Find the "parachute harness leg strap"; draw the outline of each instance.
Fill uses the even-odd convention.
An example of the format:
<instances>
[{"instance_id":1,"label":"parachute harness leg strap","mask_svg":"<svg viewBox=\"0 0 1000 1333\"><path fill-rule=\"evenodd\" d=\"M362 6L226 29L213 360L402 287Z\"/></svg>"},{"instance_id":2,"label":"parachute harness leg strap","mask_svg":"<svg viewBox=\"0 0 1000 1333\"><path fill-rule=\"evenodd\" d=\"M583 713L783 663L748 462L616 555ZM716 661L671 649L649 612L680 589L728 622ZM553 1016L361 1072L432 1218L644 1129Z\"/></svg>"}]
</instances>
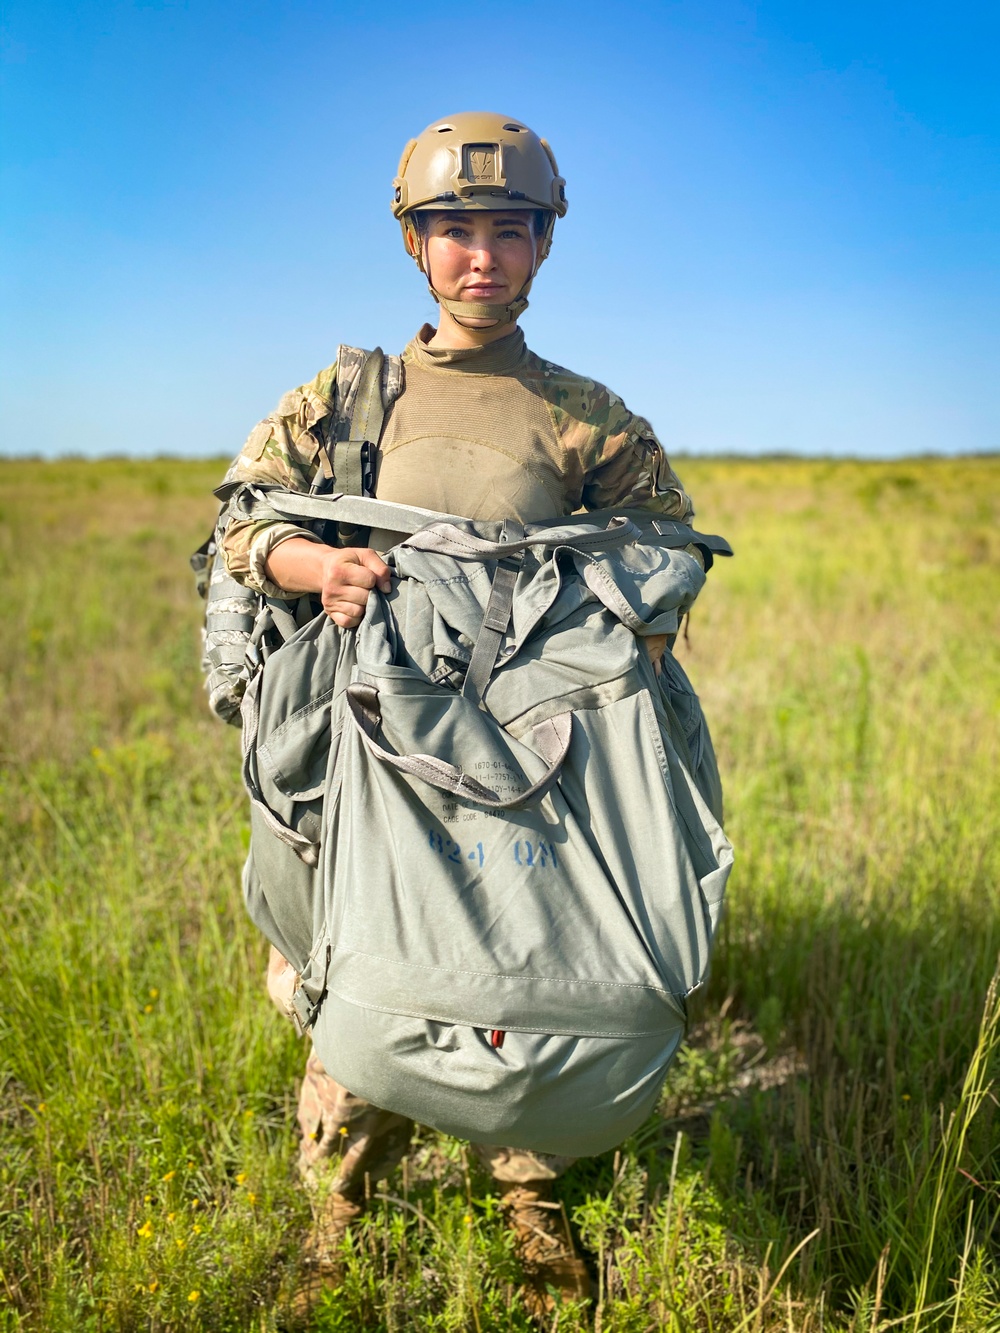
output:
<instances>
[{"instance_id":1,"label":"parachute harness leg strap","mask_svg":"<svg viewBox=\"0 0 1000 1333\"><path fill-rule=\"evenodd\" d=\"M510 560L498 560L482 625L476 641L463 686L462 695L482 708L482 698L494 671L502 642L510 621L517 578L523 563L524 555L523 547ZM500 540L503 544L524 542L524 527L514 520L506 519L503 524Z\"/></svg>"}]
</instances>

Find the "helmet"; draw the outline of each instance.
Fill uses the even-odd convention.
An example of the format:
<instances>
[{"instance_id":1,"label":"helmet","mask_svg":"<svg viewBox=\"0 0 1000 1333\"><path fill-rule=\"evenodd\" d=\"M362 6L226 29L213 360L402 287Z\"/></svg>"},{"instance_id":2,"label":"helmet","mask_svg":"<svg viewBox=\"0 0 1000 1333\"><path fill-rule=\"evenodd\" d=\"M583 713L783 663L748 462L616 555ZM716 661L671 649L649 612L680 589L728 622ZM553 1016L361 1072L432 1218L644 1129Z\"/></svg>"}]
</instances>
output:
<instances>
[{"instance_id":1,"label":"helmet","mask_svg":"<svg viewBox=\"0 0 1000 1333\"><path fill-rule=\"evenodd\" d=\"M527 294L538 268L549 252L555 219L567 212L565 187L550 146L519 121L490 112L465 112L433 123L405 147L394 183L393 213L400 221L407 251L425 274L423 240L415 218L417 212L436 210L542 210L546 219L533 270L516 299L508 305L458 302L443 297L431 287L432 296L455 317L489 318L496 323L513 322L527 306Z\"/></svg>"}]
</instances>

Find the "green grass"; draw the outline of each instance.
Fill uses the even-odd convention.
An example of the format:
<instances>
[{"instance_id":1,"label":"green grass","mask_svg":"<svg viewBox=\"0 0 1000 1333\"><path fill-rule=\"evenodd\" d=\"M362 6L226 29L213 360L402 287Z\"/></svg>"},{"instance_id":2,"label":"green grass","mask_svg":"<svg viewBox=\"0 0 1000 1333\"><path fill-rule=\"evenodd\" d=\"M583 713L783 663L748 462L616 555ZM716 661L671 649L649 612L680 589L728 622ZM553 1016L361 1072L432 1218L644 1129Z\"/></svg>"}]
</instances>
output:
<instances>
[{"instance_id":1,"label":"green grass","mask_svg":"<svg viewBox=\"0 0 1000 1333\"><path fill-rule=\"evenodd\" d=\"M579 1163L560 1185L600 1283L597 1309L559 1311L552 1328L716 1333L1000 1330L998 1102L1000 1011L992 984L1000 948L998 817L1000 459L898 462L690 461L680 467L706 527L731 538L738 558L715 569L678 653L702 694L716 738L738 864L710 981L697 1006L694 1040L672 1071L659 1114L617 1153ZM206 716L197 671L199 613L184 562L209 525L220 464L164 462L0 463L0 559L7 596L0 647L0 840L4 889L0 997L0 1330L271 1330L309 1213L293 1175L295 1093L305 1049L265 1000L265 944L243 915L238 876L248 832L237 772L238 736ZM461 1145L426 1131L351 1236L345 1284L315 1321L317 1330L526 1330L515 1263L491 1182L468 1162Z\"/></svg>"}]
</instances>

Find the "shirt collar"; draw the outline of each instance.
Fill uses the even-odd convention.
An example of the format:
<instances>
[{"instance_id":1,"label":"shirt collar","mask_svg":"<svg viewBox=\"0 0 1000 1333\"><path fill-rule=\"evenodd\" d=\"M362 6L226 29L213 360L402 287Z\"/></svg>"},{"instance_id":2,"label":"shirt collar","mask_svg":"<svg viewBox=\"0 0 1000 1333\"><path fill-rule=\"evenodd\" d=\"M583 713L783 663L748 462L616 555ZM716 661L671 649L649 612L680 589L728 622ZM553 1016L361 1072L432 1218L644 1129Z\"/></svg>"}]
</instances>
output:
<instances>
[{"instance_id":1,"label":"shirt collar","mask_svg":"<svg viewBox=\"0 0 1000 1333\"><path fill-rule=\"evenodd\" d=\"M453 370L467 373L489 375L508 374L525 359L526 349L523 331L519 328L487 345L467 348L431 348L426 345L435 332L433 326L425 324L407 346L403 354L404 360L413 362L425 368L440 370Z\"/></svg>"}]
</instances>

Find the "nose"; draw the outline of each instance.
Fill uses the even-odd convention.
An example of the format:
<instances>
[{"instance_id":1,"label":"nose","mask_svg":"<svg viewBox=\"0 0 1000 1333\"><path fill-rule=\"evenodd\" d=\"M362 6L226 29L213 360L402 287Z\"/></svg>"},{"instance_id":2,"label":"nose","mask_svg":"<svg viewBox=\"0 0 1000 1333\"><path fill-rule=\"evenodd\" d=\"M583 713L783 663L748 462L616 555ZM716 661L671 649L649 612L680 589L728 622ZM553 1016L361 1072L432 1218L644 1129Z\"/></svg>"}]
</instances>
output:
<instances>
[{"instance_id":1,"label":"nose","mask_svg":"<svg viewBox=\"0 0 1000 1333\"><path fill-rule=\"evenodd\" d=\"M496 259L488 242L482 241L470 252L470 263L473 270L479 273L488 273L496 267Z\"/></svg>"}]
</instances>

